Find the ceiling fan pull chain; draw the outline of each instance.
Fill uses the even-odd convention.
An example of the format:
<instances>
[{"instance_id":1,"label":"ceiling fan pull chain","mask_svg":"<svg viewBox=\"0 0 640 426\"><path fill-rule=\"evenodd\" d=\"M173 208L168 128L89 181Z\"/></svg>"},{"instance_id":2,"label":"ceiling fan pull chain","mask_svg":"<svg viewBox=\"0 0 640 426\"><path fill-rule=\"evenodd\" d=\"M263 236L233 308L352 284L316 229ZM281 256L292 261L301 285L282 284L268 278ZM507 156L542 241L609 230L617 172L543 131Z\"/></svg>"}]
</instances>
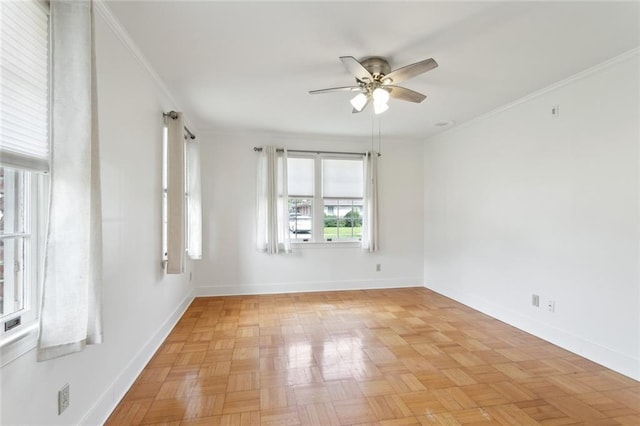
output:
<instances>
[{"instance_id":1,"label":"ceiling fan pull chain","mask_svg":"<svg viewBox=\"0 0 640 426\"><path fill-rule=\"evenodd\" d=\"M375 115L371 115L371 154L372 156L374 152L375 134Z\"/></svg>"},{"instance_id":2,"label":"ceiling fan pull chain","mask_svg":"<svg viewBox=\"0 0 640 426\"><path fill-rule=\"evenodd\" d=\"M379 114L378 116L378 155L381 151L382 136L381 129L381 124L382 118Z\"/></svg>"}]
</instances>

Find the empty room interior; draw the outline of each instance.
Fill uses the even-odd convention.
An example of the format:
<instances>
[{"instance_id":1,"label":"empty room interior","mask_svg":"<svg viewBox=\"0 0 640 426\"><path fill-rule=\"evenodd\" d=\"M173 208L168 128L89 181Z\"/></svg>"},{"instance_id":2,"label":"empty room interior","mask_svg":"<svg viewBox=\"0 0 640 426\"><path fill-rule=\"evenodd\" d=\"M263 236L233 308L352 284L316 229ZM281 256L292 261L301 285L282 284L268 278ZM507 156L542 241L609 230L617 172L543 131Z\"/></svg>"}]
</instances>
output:
<instances>
[{"instance_id":1,"label":"empty room interior","mask_svg":"<svg viewBox=\"0 0 640 426\"><path fill-rule=\"evenodd\" d=\"M0 134L1 207L0 423L4 425L386 425L545 424L639 425L640 414L640 2L436 1L91 1L1 1Z\"/></svg>"}]
</instances>

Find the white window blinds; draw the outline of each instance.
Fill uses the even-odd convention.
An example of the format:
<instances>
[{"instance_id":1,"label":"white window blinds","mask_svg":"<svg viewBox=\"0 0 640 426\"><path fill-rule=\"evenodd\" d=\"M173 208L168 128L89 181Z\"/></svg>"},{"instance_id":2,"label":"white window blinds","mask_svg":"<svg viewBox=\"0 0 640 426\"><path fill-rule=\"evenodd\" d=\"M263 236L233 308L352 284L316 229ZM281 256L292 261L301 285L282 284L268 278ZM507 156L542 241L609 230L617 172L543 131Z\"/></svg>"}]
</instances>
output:
<instances>
[{"instance_id":1,"label":"white window blinds","mask_svg":"<svg viewBox=\"0 0 640 426\"><path fill-rule=\"evenodd\" d=\"M48 82L49 78L48 43L48 13L46 6L37 1L0 1L0 58L0 153L0 163L4 166L47 172L49 167L48 108L49 99Z\"/></svg>"},{"instance_id":2,"label":"white window blinds","mask_svg":"<svg viewBox=\"0 0 640 426\"><path fill-rule=\"evenodd\" d=\"M322 163L322 192L324 198L362 198L364 186L363 165L362 159L324 159Z\"/></svg>"},{"instance_id":3,"label":"white window blinds","mask_svg":"<svg viewBox=\"0 0 640 426\"><path fill-rule=\"evenodd\" d=\"M289 157L287 162L288 166L288 195L292 197L314 197L314 159L310 158L293 158Z\"/></svg>"}]
</instances>

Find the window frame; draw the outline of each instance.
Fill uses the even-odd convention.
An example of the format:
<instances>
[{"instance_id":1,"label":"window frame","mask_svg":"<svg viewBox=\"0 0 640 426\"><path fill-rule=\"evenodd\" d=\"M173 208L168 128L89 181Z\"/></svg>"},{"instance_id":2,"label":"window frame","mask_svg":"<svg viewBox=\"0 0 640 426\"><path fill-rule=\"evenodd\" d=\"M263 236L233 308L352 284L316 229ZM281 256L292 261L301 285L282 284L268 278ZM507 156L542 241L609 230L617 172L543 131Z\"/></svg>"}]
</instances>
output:
<instances>
[{"instance_id":1,"label":"window frame","mask_svg":"<svg viewBox=\"0 0 640 426\"><path fill-rule=\"evenodd\" d=\"M25 230L16 238L23 238L25 246L25 256L22 260L24 301L23 308L0 317L0 354L2 366L35 347L39 322L40 285L44 268L43 262L45 233L47 216L46 201L48 197L48 175L25 170L21 170L24 174L23 188L25 200ZM4 324L18 317L21 317L21 324L5 332ZM7 238L15 238L11 236Z\"/></svg>"},{"instance_id":2,"label":"window frame","mask_svg":"<svg viewBox=\"0 0 640 426\"><path fill-rule=\"evenodd\" d=\"M161 188L162 192L161 197L161 265L166 274L167 273L168 253L169 248L168 243L169 206L168 202L169 168L169 145L167 120L173 120L170 116L165 115L161 135ZM188 257L189 241L189 224L188 215L189 195L187 186L188 184L188 165L187 152L188 136L185 131L183 142L183 168L184 186L183 190L184 198L185 219L183 224L185 240L184 248L185 256Z\"/></svg>"},{"instance_id":3,"label":"window frame","mask_svg":"<svg viewBox=\"0 0 640 426\"><path fill-rule=\"evenodd\" d=\"M24 239L26 247L22 265L23 273L24 303L22 309L0 317L0 367L3 367L36 347L39 328L39 319L41 284L44 272L44 255L48 212L49 190L49 178L48 170L29 169L34 165L33 161L28 161L23 165L14 166L11 162L4 165L5 169L21 171L24 175L25 228L19 237ZM47 14L47 68L47 95L46 104L51 112L51 31L49 2L42 0L37 0L33 2ZM19 317L21 318L20 324L5 332L5 323ZM48 139L50 144L50 118L47 124Z\"/></svg>"},{"instance_id":4,"label":"window frame","mask_svg":"<svg viewBox=\"0 0 640 426\"><path fill-rule=\"evenodd\" d=\"M363 155L357 154L348 154L326 153L319 152L315 153L309 153L287 152L287 158L305 158L314 160L314 173L312 205L312 229L310 241L302 241L298 239L291 238L291 244L299 248L320 248L325 246L349 248L350 247L361 247L361 237L358 239L344 239L328 241L324 237L324 218L325 198L322 193L323 175L323 160L327 159L346 160L358 160L364 163ZM328 199L335 199L354 200L354 198L330 197L325 197ZM294 196L288 199L300 199L304 197ZM364 187L363 190L363 197L360 199L364 202ZM363 187L364 185L364 175L363 177Z\"/></svg>"},{"instance_id":5,"label":"window frame","mask_svg":"<svg viewBox=\"0 0 640 426\"><path fill-rule=\"evenodd\" d=\"M168 260L168 129L166 119L172 119L166 117L162 127L161 144L161 191L162 189L161 201L161 266L166 273L166 267Z\"/></svg>"}]
</instances>

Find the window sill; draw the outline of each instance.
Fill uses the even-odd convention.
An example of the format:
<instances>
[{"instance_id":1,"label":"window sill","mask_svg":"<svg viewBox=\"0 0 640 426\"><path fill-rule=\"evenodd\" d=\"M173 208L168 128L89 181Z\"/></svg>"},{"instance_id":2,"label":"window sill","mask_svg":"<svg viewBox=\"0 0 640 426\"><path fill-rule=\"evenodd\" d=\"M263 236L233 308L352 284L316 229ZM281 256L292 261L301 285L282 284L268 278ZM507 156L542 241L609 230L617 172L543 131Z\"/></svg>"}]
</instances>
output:
<instances>
[{"instance_id":1,"label":"window sill","mask_svg":"<svg viewBox=\"0 0 640 426\"><path fill-rule=\"evenodd\" d=\"M361 242L357 241L338 241L308 242L304 242L292 241L291 244L293 248L298 249L313 249L336 248L361 248Z\"/></svg>"},{"instance_id":2,"label":"window sill","mask_svg":"<svg viewBox=\"0 0 640 426\"><path fill-rule=\"evenodd\" d=\"M38 322L33 323L28 325L24 325L21 330L17 330L16 332L9 335L5 335L0 341L0 367L3 367L23 355L36 347L39 328Z\"/></svg>"}]
</instances>

